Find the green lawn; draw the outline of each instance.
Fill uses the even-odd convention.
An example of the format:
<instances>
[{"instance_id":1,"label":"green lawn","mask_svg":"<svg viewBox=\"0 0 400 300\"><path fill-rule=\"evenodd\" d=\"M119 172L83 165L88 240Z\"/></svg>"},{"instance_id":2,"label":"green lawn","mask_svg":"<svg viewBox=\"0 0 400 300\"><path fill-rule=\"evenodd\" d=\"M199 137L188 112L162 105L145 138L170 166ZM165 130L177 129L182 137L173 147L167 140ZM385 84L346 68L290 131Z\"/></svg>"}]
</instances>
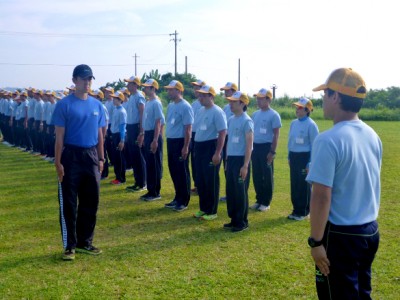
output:
<instances>
[{"instance_id":1,"label":"green lawn","mask_svg":"<svg viewBox=\"0 0 400 300\"><path fill-rule=\"evenodd\" d=\"M115 187L106 182L102 182L100 205L94 243L105 252L97 258L78 253L74 262L65 262L61 260L62 245L58 219L57 184L54 166L28 154L0 144L0 299L226 299L316 299L313 271L313 264L306 241L309 234L309 221L291 222L286 217L291 211L286 143L289 121L284 119L275 167L275 190L271 210L265 213L249 212L250 229L240 233L225 232L221 226L228 221L225 203L219 206L219 218L210 222L199 222L191 216L198 208L198 197L192 197L188 210L178 213L162 207L173 198L173 189L165 159L162 186L162 200L149 203L138 200L140 194L124 192L124 187ZM400 147L399 122L370 122L381 137L384 147L384 157L382 173L382 194L380 216L381 244L373 268L373 299L397 299L400 288L399 232L400 196L399 185ZM321 131L331 127L331 121L317 120ZM251 184L249 191L250 203L254 202L254 190ZM128 185L134 181L128 174ZM220 178L224 189L224 176Z\"/></svg>"}]
</instances>

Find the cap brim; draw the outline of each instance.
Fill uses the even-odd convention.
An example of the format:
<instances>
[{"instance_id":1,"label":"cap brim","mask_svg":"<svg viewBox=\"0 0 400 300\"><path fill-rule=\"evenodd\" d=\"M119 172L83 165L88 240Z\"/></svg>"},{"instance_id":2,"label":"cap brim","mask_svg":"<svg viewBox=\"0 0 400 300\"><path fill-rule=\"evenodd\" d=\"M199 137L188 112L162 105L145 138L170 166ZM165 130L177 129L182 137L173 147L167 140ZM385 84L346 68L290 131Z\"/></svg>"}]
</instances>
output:
<instances>
[{"instance_id":1,"label":"cap brim","mask_svg":"<svg viewBox=\"0 0 400 300\"><path fill-rule=\"evenodd\" d=\"M232 101L240 101L240 98L228 97L225 99Z\"/></svg>"},{"instance_id":2,"label":"cap brim","mask_svg":"<svg viewBox=\"0 0 400 300\"><path fill-rule=\"evenodd\" d=\"M329 87L325 84L323 84L319 86L312 89L312 91L319 91L327 89Z\"/></svg>"}]
</instances>

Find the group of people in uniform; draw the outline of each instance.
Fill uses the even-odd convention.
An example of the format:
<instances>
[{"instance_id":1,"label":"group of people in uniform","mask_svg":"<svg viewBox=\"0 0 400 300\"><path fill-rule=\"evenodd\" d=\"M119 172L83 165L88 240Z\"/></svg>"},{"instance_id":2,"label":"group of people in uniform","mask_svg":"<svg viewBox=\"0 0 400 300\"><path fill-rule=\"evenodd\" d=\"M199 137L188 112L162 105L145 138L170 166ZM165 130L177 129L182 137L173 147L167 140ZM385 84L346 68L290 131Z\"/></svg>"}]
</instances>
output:
<instances>
[{"instance_id":1,"label":"group of people in uniform","mask_svg":"<svg viewBox=\"0 0 400 300\"><path fill-rule=\"evenodd\" d=\"M170 101L165 116L161 102L157 95L160 87L156 79L149 79L143 83L135 75L125 80L127 87L116 91L110 87L95 91L90 90L94 78L91 68L86 65L77 65L73 72L73 83L68 96L56 103L61 96L54 92L38 90L31 88L21 92L0 91L1 130L4 144L17 146L26 151L50 157L54 161L59 181L60 222L64 248L63 260L74 260L76 252L97 255L103 252L92 244L99 200L100 180L108 177L108 165L114 165L115 178L110 183L117 186L126 182L126 169L132 167L135 183L125 189L136 192L148 191L139 198L148 202L160 199L163 160L164 126L169 171L174 187L174 198L164 206L179 212L187 209L192 192L199 195L199 210L192 215L196 218L207 221L216 220L219 201L226 201L230 221L222 226L233 233L248 229L248 208L263 212L270 209L274 183L274 161L282 123L279 115L271 106L272 92L263 88L254 95L259 109L249 116L247 110L250 99L246 93L239 91L235 83L228 82L220 88L229 104L222 108L215 104L216 89L200 80L191 83L197 99L191 103L183 98L184 85L175 79L165 86ZM318 296L322 299L342 298L355 299L359 297L369 299L371 291L371 266L379 244L379 234L376 220L379 208L382 144L375 132L357 117L367 92L364 81L359 74L348 68L334 70L324 84L313 90L324 90L323 108L325 116L333 119L335 127L319 135L317 125L310 117L313 107L311 100L303 97L293 104L296 109L296 119L291 122L288 138L288 161L290 168L292 211L287 218L300 221L311 216L311 234L308 241L316 267L316 280ZM257 201L249 207L248 191L251 172ZM226 181L225 197L220 197L220 168L223 164ZM191 189L190 159L194 185Z\"/></svg>"}]
</instances>

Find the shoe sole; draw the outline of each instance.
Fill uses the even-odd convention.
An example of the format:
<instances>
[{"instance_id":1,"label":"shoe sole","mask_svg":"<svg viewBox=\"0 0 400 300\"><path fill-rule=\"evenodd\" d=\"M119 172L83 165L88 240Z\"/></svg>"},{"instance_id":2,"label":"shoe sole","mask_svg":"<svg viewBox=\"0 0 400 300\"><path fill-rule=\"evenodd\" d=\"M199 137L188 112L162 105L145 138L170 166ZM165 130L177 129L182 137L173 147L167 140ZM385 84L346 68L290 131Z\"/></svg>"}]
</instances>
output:
<instances>
[{"instance_id":1,"label":"shoe sole","mask_svg":"<svg viewBox=\"0 0 400 300\"><path fill-rule=\"evenodd\" d=\"M70 261L75 260L75 256L63 256L62 259L64 261Z\"/></svg>"},{"instance_id":2,"label":"shoe sole","mask_svg":"<svg viewBox=\"0 0 400 300\"><path fill-rule=\"evenodd\" d=\"M77 248L75 249L76 253L80 253L92 255L98 255L102 253L101 249L99 252L95 252L91 251L81 248Z\"/></svg>"},{"instance_id":3,"label":"shoe sole","mask_svg":"<svg viewBox=\"0 0 400 300\"><path fill-rule=\"evenodd\" d=\"M235 227L231 228L231 232L236 233L236 232L240 232L244 231L248 229L248 225L247 227L241 228L240 230L236 229L233 228Z\"/></svg>"}]
</instances>

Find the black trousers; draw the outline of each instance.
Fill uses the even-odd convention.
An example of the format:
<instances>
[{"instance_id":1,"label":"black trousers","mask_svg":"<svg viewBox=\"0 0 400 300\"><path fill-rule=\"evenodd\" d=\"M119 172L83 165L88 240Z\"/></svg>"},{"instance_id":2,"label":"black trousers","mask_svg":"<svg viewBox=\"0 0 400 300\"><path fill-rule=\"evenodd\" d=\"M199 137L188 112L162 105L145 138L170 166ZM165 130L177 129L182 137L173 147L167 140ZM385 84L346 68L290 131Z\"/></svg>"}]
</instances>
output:
<instances>
[{"instance_id":1,"label":"black trousers","mask_svg":"<svg viewBox=\"0 0 400 300\"><path fill-rule=\"evenodd\" d=\"M28 121L28 127L26 132L27 136L27 150L33 150L33 145L34 127L34 122L35 122L34 118L29 118Z\"/></svg>"},{"instance_id":2,"label":"black trousers","mask_svg":"<svg viewBox=\"0 0 400 300\"><path fill-rule=\"evenodd\" d=\"M175 195L174 199L178 205L182 205L187 206L190 200L190 196L191 182L190 173L188 165L188 159L182 159L181 155L181 151L183 147L184 143L184 138L167 138L168 163L169 171L174 185L175 191Z\"/></svg>"},{"instance_id":3,"label":"black trousers","mask_svg":"<svg viewBox=\"0 0 400 300\"><path fill-rule=\"evenodd\" d=\"M293 207L293 214L299 216L305 216L309 215L310 205L311 185L306 181L307 172L306 167L310 159L310 152L289 152L290 171L291 189L291 199Z\"/></svg>"},{"instance_id":4,"label":"black trousers","mask_svg":"<svg viewBox=\"0 0 400 300\"><path fill-rule=\"evenodd\" d=\"M197 187L196 178L197 174L196 170L195 155L195 132L192 131L192 136L189 147L189 151L191 164L191 170L192 178L194 183L194 187Z\"/></svg>"},{"instance_id":5,"label":"black trousers","mask_svg":"<svg viewBox=\"0 0 400 300\"><path fill-rule=\"evenodd\" d=\"M146 163L143 151L143 146L141 149L136 142L140 131L140 124L139 123L135 124L127 124L126 149L127 165L133 167L133 173L135 181L135 185L142 187L146 186Z\"/></svg>"},{"instance_id":6,"label":"black trousers","mask_svg":"<svg viewBox=\"0 0 400 300\"><path fill-rule=\"evenodd\" d=\"M100 183L100 175L98 167L98 156L96 147L88 148L82 148L66 145L62 153L61 162L64 167L64 177L62 183L59 183L60 220L64 249L70 249L91 245L93 238L99 201Z\"/></svg>"},{"instance_id":7,"label":"black trousers","mask_svg":"<svg viewBox=\"0 0 400 300\"><path fill-rule=\"evenodd\" d=\"M55 126L53 125L49 125L47 126L46 137L46 142L47 156L50 157L54 157L55 155L55 150L54 152L55 146ZM47 132L48 130L48 134Z\"/></svg>"},{"instance_id":8,"label":"black trousers","mask_svg":"<svg viewBox=\"0 0 400 300\"><path fill-rule=\"evenodd\" d=\"M371 299L371 266L379 246L380 237L377 222L375 221L366 224L353 226L340 226L327 222L323 239L323 244L326 250L328 258L330 262L330 273L326 278L316 266L316 286L319 299Z\"/></svg>"},{"instance_id":9,"label":"black trousers","mask_svg":"<svg viewBox=\"0 0 400 300\"><path fill-rule=\"evenodd\" d=\"M117 146L113 144L112 135L110 128L111 128L111 124L108 124L107 133L105 138L105 142L104 155L108 157L108 160L111 165L115 164L114 163L113 158L114 160L114 153Z\"/></svg>"},{"instance_id":10,"label":"black trousers","mask_svg":"<svg viewBox=\"0 0 400 300\"><path fill-rule=\"evenodd\" d=\"M158 140L158 146L157 151L153 154L150 150L150 146L154 138L154 129L149 131L145 131L144 144L144 149L143 149L145 156L146 163L147 185L147 189L150 196L156 196L160 195L161 185L161 180L163 171L162 167L163 161L163 140L161 134L159 135Z\"/></svg>"},{"instance_id":11,"label":"black trousers","mask_svg":"<svg viewBox=\"0 0 400 300\"><path fill-rule=\"evenodd\" d=\"M274 173L274 167L273 162L268 166L267 160L267 156L269 152L271 147L271 143L264 143L262 144L253 144L253 150L251 159L253 171L252 172L253 178L253 182L256 194L256 201L257 203L265 206L269 206L271 202L273 193L274 183L273 175Z\"/></svg>"},{"instance_id":12,"label":"black trousers","mask_svg":"<svg viewBox=\"0 0 400 300\"><path fill-rule=\"evenodd\" d=\"M250 175L250 165L246 179L244 181L240 176L240 170L243 165L244 161L244 156L227 156L226 181L226 185L227 207L228 215L231 219L232 225L236 227L243 227L248 225L248 208L249 204L248 197L248 191Z\"/></svg>"},{"instance_id":13,"label":"black trousers","mask_svg":"<svg viewBox=\"0 0 400 300\"><path fill-rule=\"evenodd\" d=\"M123 183L127 181L125 176L126 172L126 164L124 151L121 151L116 148L115 150L114 148L114 160L113 158L114 164L114 172L117 180ZM120 134L119 132L117 133L113 133L112 136L112 142L115 147L117 147L120 142Z\"/></svg>"},{"instance_id":14,"label":"black trousers","mask_svg":"<svg viewBox=\"0 0 400 300\"><path fill-rule=\"evenodd\" d=\"M213 140L195 143L195 169L197 173L196 177L196 181L199 198L200 210L208 214L216 214L218 208L219 198L220 180L219 175L220 163L216 167L212 162L212 158L216 150L217 140Z\"/></svg>"}]
</instances>

